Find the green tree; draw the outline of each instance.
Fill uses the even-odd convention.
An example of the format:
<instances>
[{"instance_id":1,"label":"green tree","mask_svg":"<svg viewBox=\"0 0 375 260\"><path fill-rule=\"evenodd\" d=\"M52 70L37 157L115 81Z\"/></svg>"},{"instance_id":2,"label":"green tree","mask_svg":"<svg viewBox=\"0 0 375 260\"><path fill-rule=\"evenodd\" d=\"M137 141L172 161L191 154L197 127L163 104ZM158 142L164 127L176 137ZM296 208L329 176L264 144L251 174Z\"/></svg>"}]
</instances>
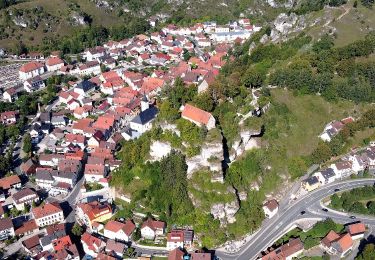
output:
<instances>
[{"instance_id":1,"label":"green tree","mask_svg":"<svg viewBox=\"0 0 375 260\"><path fill-rule=\"evenodd\" d=\"M367 244L364 248L362 252L360 252L359 256L356 257L357 260L371 260L375 259L375 244L371 243L372 244Z\"/></svg>"},{"instance_id":2,"label":"green tree","mask_svg":"<svg viewBox=\"0 0 375 260\"><path fill-rule=\"evenodd\" d=\"M75 223L72 228L72 233L76 236L81 236L83 232L83 228L77 223Z\"/></svg>"},{"instance_id":3,"label":"green tree","mask_svg":"<svg viewBox=\"0 0 375 260\"><path fill-rule=\"evenodd\" d=\"M331 198L331 206L336 209L341 209L342 207L342 202L339 196L336 193L332 195Z\"/></svg>"},{"instance_id":4,"label":"green tree","mask_svg":"<svg viewBox=\"0 0 375 260\"><path fill-rule=\"evenodd\" d=\"M134 241L139 241L137 240L141 239L141 232L139 228L136 228L132 235L133 242Z\"/></svg>"},{"instance_id":5,"label":"green tree","mask_svg":"<svg viewBox=\"0 0 375 260\"><path fill-rule=\"evenodd\" d=\"M32 141L31 137L29 133L28 133L24 135L23 142L23 148L22 148L25 153L27 157L29 157L32 151Z\"/></svg>"}]
</instances>

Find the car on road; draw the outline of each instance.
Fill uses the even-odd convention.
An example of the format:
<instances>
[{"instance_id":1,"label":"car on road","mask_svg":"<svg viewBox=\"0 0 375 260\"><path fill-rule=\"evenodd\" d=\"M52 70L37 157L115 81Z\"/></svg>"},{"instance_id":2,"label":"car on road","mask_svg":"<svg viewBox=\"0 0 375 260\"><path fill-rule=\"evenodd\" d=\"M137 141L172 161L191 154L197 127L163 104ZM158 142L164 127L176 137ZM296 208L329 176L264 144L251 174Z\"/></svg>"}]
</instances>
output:
<instances>
[{"instance_id":1,"label":"car on road","mask_svg":"<svg viewBox=\"0 0 375 260\"><path fill-rule=\"evenodd\" d=\"M301 211L300 214L303 215L307 212L304 211Z\"/></svg>"},{"instance_id":2,"label":"car on road","mask_svg":"<svg viewBox=\"0 0 375 260\"><path fill-rule=\"evenodd\" d=\"M341 190L337 188L333 191L336 192L340 191Z\"/></svg>"},{"instance_id":3,"label":"car on road","mask_svg":"<svg viewBox=\"0 0 375 260\"><path fill-rule=\"evenodd\" d=\"M324 208L320 209L325 212L328 212L328 209Z\"/></svg>"},{"instance_id":4,"label":"car on road","mask_svg":"<svg viewBox=\"0 0 375 260\"><path fill-rule=\"evenodd\" d=\"M350 219L356 219L356 216L350 216Z\"/></svg>"}]
</instances>

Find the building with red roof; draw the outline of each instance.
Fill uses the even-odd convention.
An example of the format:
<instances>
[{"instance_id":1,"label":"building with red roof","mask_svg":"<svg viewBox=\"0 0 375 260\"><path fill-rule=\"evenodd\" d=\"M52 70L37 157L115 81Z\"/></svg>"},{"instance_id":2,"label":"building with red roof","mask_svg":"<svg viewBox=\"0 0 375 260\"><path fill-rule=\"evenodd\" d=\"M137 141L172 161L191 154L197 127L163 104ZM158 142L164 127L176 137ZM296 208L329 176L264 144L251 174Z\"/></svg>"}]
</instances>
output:
<instances>
[{"instance_id":1,"label":"building with red roof","mask_svg":"<svg viewBox=\"0 0 375 260\"><path fill-rule=\"evenodd\" d=\"M366 227L363 223L359 222L360 223L356 223L348 225L346 227L347 232L349 233L353 240L355 240L363 238L366 231Z\"/></svg>"},{"instance_id":2,"label":"building with red roof","mask_svg":"<svg viewBox=\"0 0 375 260\"><path fill-rule=\"evenodd\" d=\"M207 127L208 130L215 128L215 123L216 123L215 119L212 115L211 113L205 111L191 105L187 104L183 107L181 117L199 126L199 127L203 126L203 125Z\"/></svg>"},{"instance_id":3,"label":"building with red roof","mask_svg":"<svg viewBox=\"0 0 375 260\"><path fill-rule=\"evenodd\" d=\"M61 208L58 204L52 203L47 203L38 207L34 207L31 212L38 226L41 227L58 223L64 220L63 210Z\"/></svg>"},{"instance_id":4,"label":"building with red roof","mask_svg":"<svg viewBox=\"0 0 375 260\"><path fill-rule=\"evenodd\" d=\"M44 73L45 72L43 64L38 62L30 62L21 66L19 70L19 78L22 80L26 80L40 75Z\"/></svg>"},{"instance_id":5,"label":"building with red roof","mask_svg":"<svg viewBox=\"0 0 375 260\"><path fill-rule=\"evenodd\" d=\"M103 249L105 248L106 244L104 241L94 236L87 232L85 232L81 237L81 241L83 248L84 252L89 255L93 257L97 257L99 252Z\"/></svg>"},{"instance_id":6,"label":"building with red roof","mask_svg":"<svg viewBox=\"0 0 375 260\"><path fill-rule=\"evenodd\" d=\"M183 249L177 248L173 249L173 250L169 252L168 256L168 260L182 260L184 259L184 255L185 255L184 251L181 250Z\"/></svg>"},{"instance_id":7,"label":"building with red roof","mask_svg":"<svg viewBox=\"0 0 375 260\"><path fill-rule=\"evenodd\" d=\"M76 209L77 221L82 224L86 226L88 231L92 231L93 223L96 222L103 222L111 218L112 216L112 208L110 204L106 203L100 203L96 201L88 203L82 203L78 204Z\"/></svg>"},{"instance_id":8,"label":"building with red roof","mask_svg":"<svg viewBox=\"0 0 375 260\"><path fill-rule=\"evenodd\" d=\"M141 229L141 235L143 238L150 239L155 239L155 237L160 235L164 235L166 226L165 222L161 221L154 220L150 218L149 218L142 224Z\"/></svg>"},{"instance_id":9,"label":"building with red roof","mask_svg":"<svg viewBox=\"0 0 375 260\"><path fill-rule=\"evenodd\" d=\"M105 225L104 230L104 236L110 239L119 240L127 242L131 239L131 236L136 227L132 220L128 220L124 223L112 220Z\"/></svg>"},{"instance_id":10,"label":"building with red roof","mask_svg":"<svg viewBox=\"0 0 375 260\"><path fill-rule=\"evenodd\" d=\"M64 65L64 61L58 57L51 57L46 60L46 65L47 71L57 71L61 69Z\"/></svg>"},{"instance_id":11,"label":"building with red roof","mask_svg":"<svg viewBox=\"0 0 375 260\"><path fill-rule=\"evenodd\" d=\"M184 246L184 231L182 230L173 230L169 232L167 236L167 248L168 250L172 250L178 248L183 248Z\"/></svg>"}]
</instances>

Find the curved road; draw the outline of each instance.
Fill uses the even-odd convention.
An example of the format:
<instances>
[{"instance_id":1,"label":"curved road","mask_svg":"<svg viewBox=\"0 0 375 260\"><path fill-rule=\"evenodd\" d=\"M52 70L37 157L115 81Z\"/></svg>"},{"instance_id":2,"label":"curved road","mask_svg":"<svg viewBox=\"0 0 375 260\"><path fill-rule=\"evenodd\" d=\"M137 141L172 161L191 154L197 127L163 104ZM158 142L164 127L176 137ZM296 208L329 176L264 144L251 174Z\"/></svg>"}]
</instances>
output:
<instances>
[{"instance_id":1,"label":"curved road","mask_svg":"<svg viewBox=\"0 0 375 260\"><path fill-rule=\"evenodd\" d=\"M254 234L250 241L237 252L232 254L221 251L216 251L216 255L221 259L238 260L243 260L256 259L262 251L266 249L270 246L290 228L296 220L311 218L321 218L321 219L329 217L336 221L346 223L354 221L347 214L331 211L325 212L321 210L320 201L324 198L335 193L334 189L348 190L366 185L374 185L375 179L357 179L351 180L328 184L305 195L284 208L280 208L278 214L271 219L264 221L262 227L258 232ZM366 217L357 215L357 220L361 220L364 224L375 226L375 218ZM306 211L306 213L302 216L299 212Z\"/></svg>"}]
</instances>

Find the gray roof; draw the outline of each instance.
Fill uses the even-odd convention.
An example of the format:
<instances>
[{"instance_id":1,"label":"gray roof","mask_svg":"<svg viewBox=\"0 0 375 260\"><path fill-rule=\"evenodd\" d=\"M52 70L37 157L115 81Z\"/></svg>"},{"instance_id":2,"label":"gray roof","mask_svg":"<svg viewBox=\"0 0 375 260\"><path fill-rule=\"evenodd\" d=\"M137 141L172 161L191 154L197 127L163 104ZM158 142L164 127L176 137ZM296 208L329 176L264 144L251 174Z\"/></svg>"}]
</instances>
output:
<instances>
[{"instance_id":1,"label":"gray roof","mask_svg":"<svg viewBox=\"0 0 375 260\"><path fill-rule=\"evenodd\" d=\"M321 172L322 176L326 179L328 179L335 176L334 170L332 168L328 168L322 171Z\"/></svg>"},{"instance_id":2,"label":"gray roof","mask_svg":"<svg viewBox=\"0 0 375 260\"><path fill-rule=\"evenodd\" d=\"M313 176L305 180L310 186L315 184L319 182L318 178L315 176Z\"/></svg>"},{"instance_id":3,"label":"gray roof","mask_svg":"<svg viewBox=\"0 0 375 260\"><path fill-rule=\"evenodd\" d=\"M77 85L76 89L77 88L80 88L81 89L85 92L87 92L94 88L95 88L95 86L91 81L85 80L81 82Z\"/></svg>"},{"instance_id":4,"label":"gray roof","mask_svg":"<svg viewBox=\"0 0 375 260\"><path fill-rule=\"evenodd\" d=\"M144 125L148 123L153 120L156 116L158 112L158 109L155 107L150 107L150 108L144 111L143 111L131 120L132 124L133 123Z\"/></svg>"},{"instance_id":5,"label":"gray roof","mask_svg":"<svg viewBox=\"0 0 375 260\"><path fill-rule=\"evenodd\" d=\"M42 246L45 246L51 244L52 241L61 237L65 236L66 234L67 233L63 230L60 230L56 231L50 235L45 236L41 238L40 237L40 242Z\"/></svg>"},{"instance_id":6,"label":"gray roof","mask_svg":"<svg viewBox=\"0 0 375 260\"><path fill-rule=\"evenodd\" d=\"M54 180L50 172L46 171L38 171L36 174L35 179L38 180L53 181L54 181Z\"/></svg>"}]
</instances>

